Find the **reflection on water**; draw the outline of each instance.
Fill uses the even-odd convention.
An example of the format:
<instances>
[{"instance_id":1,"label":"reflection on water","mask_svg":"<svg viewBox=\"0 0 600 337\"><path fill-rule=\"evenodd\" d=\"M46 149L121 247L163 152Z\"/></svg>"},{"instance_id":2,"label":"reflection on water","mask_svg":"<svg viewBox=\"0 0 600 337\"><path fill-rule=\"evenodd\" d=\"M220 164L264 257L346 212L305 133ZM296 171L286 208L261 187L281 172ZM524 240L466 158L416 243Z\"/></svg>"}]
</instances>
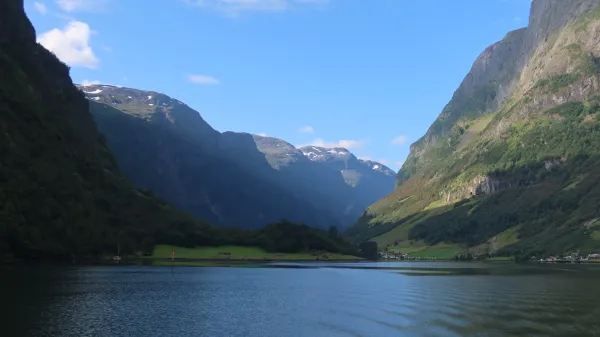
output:
<instances>
[{"instance_id":1,"label":"reflection on water","mask_svg":"<svg viewBox=\"0 0 600 337\"><path fill-rule=\"evenodd\" d=\"M1 267L2 328L3 335L52 336L508 336L600 336L600 266L581 265L529 266L506 264L493 265L469 263L371 263L329 264L309 263L303 264L274 264L255 268L111 267L49 268Z\"/></svg>"}]
</instances>

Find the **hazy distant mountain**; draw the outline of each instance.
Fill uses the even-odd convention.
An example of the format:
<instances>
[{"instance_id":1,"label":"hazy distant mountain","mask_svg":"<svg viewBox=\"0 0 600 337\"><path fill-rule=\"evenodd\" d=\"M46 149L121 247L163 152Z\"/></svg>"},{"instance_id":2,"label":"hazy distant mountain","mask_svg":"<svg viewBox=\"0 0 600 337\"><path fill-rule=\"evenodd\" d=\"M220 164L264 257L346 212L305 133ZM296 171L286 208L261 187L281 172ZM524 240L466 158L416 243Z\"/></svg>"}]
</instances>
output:
<instances>
[{"instance_id":1,"label":"hazy distant mountain","mask_svg":"<svg viewBox=\"0 0 600 337\"><path fill-rule=\"evenodd\" d=\"M295 192L298 197L312 201L316 205L326 205L343 224L353 223L363 212L368 205L392 191L394 186L395 174L392 170L382 164L358 159L346 149L340 148L305 147L298 149L286 142L275 138L269 137L253 136L260 152L264 153L271 167L277 170L283 184Z\"/></svg>"},{"instance_id":2,"label":"hazy distant mountain","mask_svg":"<svg viewBox=\"0 0 600 337\"><path fill-rule=\"evenodd\" d=\"M91 102L91 110L101 131L104 135L122 170L137 186L149 189L169 202L206 220L228 226L256 227L282 219L301 222L317 227L344 226L353 222L362 212L366 206L392 190L394 182L393 173L382 165L358 160L352 155L351 168L337 169L328 162L312 161L292 145L278 139L231 132L220 133L208 125L197 112L181 102L159 93L104 85L80 87ZM365 183L348 184L345 177L355 171L356 176Z\"/></svg>"},{"instance_id":3,"label":"hazy distant mountain","mask_svg":"<svg viewBox=\"0 0 600 337\"><path fill-rule=\"evenodd\" d=\"M528 27L508 33L504 39L486 48L474 63L470 71L440 115L422 138L411 146L411 153L398 175L398 187L395 192L370 207L367 213L351 231L357 241L374 240L384 247L408 252L441 243L474 255L511 254L525 257L533 255L558 254L573 250L590 251L600 248L600 45L600 0L534 0L531 5L531 13Z\"/></svg>"},{"instance_id":4,"label":"hazy distant mountain","mask_svg":"<svg viewBox=\"0 0 600 337\"><path fill-rule=\"evenodd\" d=\"M345 183L345 184L352 188L352 198L347 201L348 205L352 205L352 207L348 207L350 217L355 218L364 212L365 206L371 204L380 198L383 191L386 195L392 192L395 184L395 172L383 164L373 161L359 159L346 149L342 148L327 148L312 146L300 148L304 155L312 161L340 173Z\"/></svg>"},{"instance_id":5,"label":"hazy distant mountain","mask_svg":"<svg viewBox=\"0 0 600 337\"><path fill-rule=\"evenodd\" d=\"M391 177L395 177L395 172L383 164L374 161L358 159L351 152L344 148L328 148L313 146L307 146L300 149L305 156L310 160L328 167L341 173L346 184L353 187L364 187L369 186L378 191L379 187L372 185L382 185L380 188L390 188Z\"/></svg>"}]
</instances>

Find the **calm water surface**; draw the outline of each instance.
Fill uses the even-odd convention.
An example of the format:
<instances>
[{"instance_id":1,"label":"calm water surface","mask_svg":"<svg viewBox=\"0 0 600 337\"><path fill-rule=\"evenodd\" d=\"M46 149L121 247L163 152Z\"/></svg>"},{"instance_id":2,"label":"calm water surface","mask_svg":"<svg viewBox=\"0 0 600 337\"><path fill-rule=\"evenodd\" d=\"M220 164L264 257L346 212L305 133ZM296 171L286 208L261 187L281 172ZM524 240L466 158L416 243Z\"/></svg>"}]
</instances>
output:
<instances>
[{"instance_id":1,"label":"calm water surface","mask_svg":"<svg viewBox=\"0 0 600 337\"><path fill-rule=\"evenodd\" d=\"M126 266L106 267L1 267L2 326L0 335L6 336L482 336L600 336L600 266L568 265L538 266L501 265L468 263L379 263L313 264L279 264L251 267L213 267L207 268Z\"/></svg>"}]
</instances>

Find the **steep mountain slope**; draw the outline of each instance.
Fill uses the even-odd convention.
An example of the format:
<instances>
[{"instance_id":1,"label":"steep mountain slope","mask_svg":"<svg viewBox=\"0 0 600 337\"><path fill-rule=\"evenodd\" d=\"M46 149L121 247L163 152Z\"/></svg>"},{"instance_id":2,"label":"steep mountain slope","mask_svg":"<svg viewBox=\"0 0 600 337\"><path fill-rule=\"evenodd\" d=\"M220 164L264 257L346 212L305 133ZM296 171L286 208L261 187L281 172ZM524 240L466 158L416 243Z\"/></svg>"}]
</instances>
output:
<instances>
[{"instance_id":1,"label":"steep mountain slope","mask_svg":"<svg viewBox=\"0 0 600 337\"><path fill-rule=\"evenodd\" d=\"M344 227L356 220L368 205L393 190L393 174L381 164L365 164L352 155L348 172L363 181L355 186L345 183L341 168L330 167L327 163L311 161L300 150L279 139L232 132L219 133L210 127L198 113L179 101L159 93L104 85L80 87L91 102L91 110L101 131L105 136L123 171L137 186L148 189L177 206L212 222L224 225L248 228L257 227L283 219L300 222L323 228L333 226Z\"/></svg>"},{"instance_id":2,"label":"steep mountain slope","mask_svg":"<svg viewBox=\"0 0 600 337\"><path fill-rule=\"evenodd\" d=\"M88 96L93 95L90 109L100 130L106 138L108 146L115 155L121 169L138 187L147 189L176 206L212 223L247 228L254 228L283 219L314 224L323 227L334 224L333 218L312 208L308 203L294 197L265 178L261 172L270 169L261 153L257 151L251 136L240 134L220 134L204 123L198 113L174 100L169 100L170 105L158 100L155 108L145 108L155 103L121 101L121 96L136 97L134 92L145 101L150 97L160 100L166 97L158 94L105 86L84 89ZM106 102L125 110L116 109L109 105L95 102ZM197 132L189 126L198 126Z\"/></svg>"},{"instance_id":3,"label":"steep mountain slope","mask_svg":"<svg viewBox=\"0 0 600 337\"><path fill-rule=\"evenodd\" d=\"M123 252L150 249L154 242L191 243L198 244L210 242L211 229L175 211L149 194L135 190L119 173L112 157L103 143L89 112L88 102L72 83L66 66L53 55L35 42L35 32L24 13L22 0L0 1L0 254L33 257L59 257L91 255L115 251L118 244Z\"/></svg>"},{"instance_id":4,"label":"steep mountain slope","mask_svg":"<svg viewBox=\"0 0 600 337\"><path fill-rule=\"evenodd\" d=\"M392 194L370 207L367 213L350 231L357 241L372 239L391 250L410 251L426 245L449 244L469 249L470 254L511 254L523 256L557 253L579 249L588 251L600 248L600 214L597 207L600 203L600 124L600 0L533 0L529 26L510 33L501 41L487 48L478 58L451 100L422 139L412 145L410 155L398 175L399 186Z\"/></svg>"}]
</instances>

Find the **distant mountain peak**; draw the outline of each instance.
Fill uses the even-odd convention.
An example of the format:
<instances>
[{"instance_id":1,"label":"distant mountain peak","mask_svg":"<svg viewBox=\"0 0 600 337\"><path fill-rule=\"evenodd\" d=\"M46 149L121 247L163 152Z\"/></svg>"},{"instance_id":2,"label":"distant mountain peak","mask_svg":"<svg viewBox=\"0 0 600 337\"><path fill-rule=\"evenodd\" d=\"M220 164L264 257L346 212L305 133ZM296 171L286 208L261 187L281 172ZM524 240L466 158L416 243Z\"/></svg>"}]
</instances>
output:
<instances>
[{"instance_id":1,"label":"distant mountain peak","mask_svg":"<svg viewBox=\"0 0 600 337\"><path fill-rule=\"evenodd\" d=\"M375 161L359 159L351 152L347 148L337 147L330 148L311 145L307 146L304 146L299 149L305 157L314 162L327 162L331 163L340 162L344 163L344 169L347 169L347 163L350 161L355 161L361 165L366 166L371 170L382 173L388 176L395 176L395 172L391 169L383 164Z\"/></svg>"},{"instance_id":2,"label":"distant mountain peak","mask_svg":"<svg viewBox=\"0 0 600 337\"><path fill-rule=\"evenodd\" d=\"M395 172L386 166L378 162L367 160L358 159L355 155L346 148L338 147L330 148L310 145L297 148L293 145L283 140L277 138L257 135L253 135L254 140L259 151L263 153L272 168L279 170L294 164L303 162L328 167L342 175L346 183L354 187L358 184L361 178L362 174L369 174L380 175L388 177L395 177Z\"/></svg>"},{"instance_id":3,"label":"distant mountain peak","mask_svg":"<svg viewBox=\"0 0 600 337\"><path fill-rule=\"evenodd\" d=\"M372 160L358 159L374 171L380 172L386 175L391 176L395 176L396 173L391 169L385 165L381 163Z\"/></svg>"},{"instance_id":4,"label":"distant mountain peak","mask_svg":"<svg viewBox=\"0 0 600 337\"><path fill-rule=\"evenodd\" d=\"M110 105L134 116L145 118L149 117L156 113L166 113L174 107L180 105L184 105L183 103L166 95L151 91L147 91L110 85L97 84L91 85L78 85L78 87L84 94L90 100Z\"/></svg>"},{"instance_id":5,"label":"distant mountain peak","mask_svg":"<svg viewBox=\"0 0 600 337\"><path fill-rule=\"evenodd\" d=\"M322 147L316 146L305 146L300 148L300 150L309 160L318 162L333 161L344 161L348 160L352 158L356 158L348 149L339 147L331 148Z\"/></svg>"},{"instance_id":6,"label":"distant mountain peak","mask_svg":"<svg viewBox=\"0 0 600 337\"><path fill-rule=\"evenodd\" d=\"M212 128L207 122L205 122L198 112L180 101L158 92L101 84L94 84L92 85L77 85L80 91L85 95L88 100L99 103L108 105L121 111L131 116L145 120L153 123L184 130L189 135L193 137L202 137L205 135L216 135L217 131Z\"/></svg>"},{"instance_id":7,"label":"distant mountain peak","mask_svg":"<svg viewBox=\"0 0 600 337\"><path fill-rule=\"evenodd\" d=\"M252 135L257 147L257 149L265 155L268 162L275 169L280 169L280 168L305 159L301 151L299 150L291 144L283 140L277 138L257 135Z\"/></svg>"}]
</instances>

